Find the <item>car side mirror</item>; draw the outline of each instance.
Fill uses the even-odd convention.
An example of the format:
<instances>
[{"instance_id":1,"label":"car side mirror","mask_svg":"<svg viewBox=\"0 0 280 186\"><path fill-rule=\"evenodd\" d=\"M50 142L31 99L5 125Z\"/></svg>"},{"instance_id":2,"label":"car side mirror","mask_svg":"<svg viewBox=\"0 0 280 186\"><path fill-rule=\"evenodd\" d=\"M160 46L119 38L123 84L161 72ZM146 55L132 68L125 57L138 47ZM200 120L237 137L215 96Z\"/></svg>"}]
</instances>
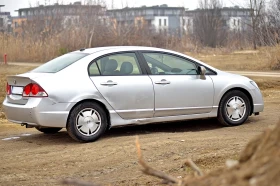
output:
<instances>
[{"instance_id":1,"label":"car side mirror","mask_svg":"<svg viewBox=\"0 0 280 186\"><path fill-rule=\"evenodd\" d=\"M206 68L203 66L198 67L200 68L200 75L205 76L206 74Z\"/></svg>"}]
</instances>

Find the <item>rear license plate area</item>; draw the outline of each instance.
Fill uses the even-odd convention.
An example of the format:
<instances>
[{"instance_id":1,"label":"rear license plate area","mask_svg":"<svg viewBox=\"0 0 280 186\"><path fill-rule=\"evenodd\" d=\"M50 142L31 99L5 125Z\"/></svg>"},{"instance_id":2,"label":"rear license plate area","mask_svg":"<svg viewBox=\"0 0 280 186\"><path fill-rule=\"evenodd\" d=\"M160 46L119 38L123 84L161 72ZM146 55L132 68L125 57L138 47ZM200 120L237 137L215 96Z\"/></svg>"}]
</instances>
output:
<instances>
[{"instance_id":1,"label":"rear license plate area","mask_svg":"<svg viewBox=\"0 0 280 186\"><path fill-rule=\"evenodd\" d=\"M12 86L11 89L12 94L18 95L22 95L23 91L23 87Z\"/></svg>"}]
</instances>

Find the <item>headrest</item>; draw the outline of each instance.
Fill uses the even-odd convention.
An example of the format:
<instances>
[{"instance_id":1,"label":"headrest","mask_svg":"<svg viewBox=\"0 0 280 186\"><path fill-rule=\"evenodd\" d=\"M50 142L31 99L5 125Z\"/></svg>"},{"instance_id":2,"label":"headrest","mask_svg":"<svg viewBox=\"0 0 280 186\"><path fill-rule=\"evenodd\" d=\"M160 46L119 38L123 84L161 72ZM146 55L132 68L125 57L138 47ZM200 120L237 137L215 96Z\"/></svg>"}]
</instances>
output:
<instances>
[{"instance_id":1,"label":"headrest","mask_svg":"<svg viewBox=\"0 0 280 186\"><path fill-rule=\"evenodd\" d=\"M110 60L106 62L105 69L105 71L109 72L113 72L117 69L118 65L117 61L113 59L110 59Z\"/></svg>"},{"instance_id":2,"label":"headrest","mask_svg":"<svg viewBox=\"0 0 280 186\"><path fill-rule=\"evenodd\" d=\"M132 63L128 62L123 62L121 66L120 73L126 75L131 74L133 71L133 67Z\"/></svg>"}]
</instances>

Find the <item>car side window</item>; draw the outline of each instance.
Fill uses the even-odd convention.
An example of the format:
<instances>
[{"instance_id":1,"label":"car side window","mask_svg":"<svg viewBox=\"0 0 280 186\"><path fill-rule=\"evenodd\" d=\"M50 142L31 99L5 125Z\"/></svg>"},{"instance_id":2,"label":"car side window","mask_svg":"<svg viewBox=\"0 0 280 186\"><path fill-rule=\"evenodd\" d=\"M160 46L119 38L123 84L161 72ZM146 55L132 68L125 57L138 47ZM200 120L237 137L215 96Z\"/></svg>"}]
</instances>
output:
<instances>
[{"instance_id":1,"label":"car side window","mask_svg":"<svg viewBox=\"0 0 280 186\"><path fill-rule=\"evenodd\" d=\"M143 53L144 56L153 75L196 75L198 74L198 70L196 65L192 62L182 58L167 54L159 53Z\"/></svg>"},{"instance_id":2,"label":"car side window","mask_svg":"<svg viewBox=\"0 0 280 186\"><path fill-rule=\"evenodd\" d=\"M89 74L93 76L95 75L112 76L117 76L134 75L138 75L142 74L137 58L135 54L136 53L122 53L120 54L115 54L108 56L102 58L91 64L89 68Z\"/></svg>"}]
</instances>

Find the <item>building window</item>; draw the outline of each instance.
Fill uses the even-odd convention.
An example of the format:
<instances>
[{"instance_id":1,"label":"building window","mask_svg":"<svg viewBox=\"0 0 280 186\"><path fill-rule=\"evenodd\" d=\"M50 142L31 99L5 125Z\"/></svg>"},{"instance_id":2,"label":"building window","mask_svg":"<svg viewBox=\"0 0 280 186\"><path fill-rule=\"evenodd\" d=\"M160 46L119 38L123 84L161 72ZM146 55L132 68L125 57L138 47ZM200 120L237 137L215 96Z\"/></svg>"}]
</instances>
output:
<instances>
[{"instance_id":1,"label":"building window","mask_svg":"<svg viewBox=\"0 0 280 186\"><path fill-rule=\"evenodd\" d=\"M236 26L236 20L234 18L234 26Z\"/></svg>"},{"instance_id":2,"label":"building window","mask_svg":"<svg viewBox=\"0 0 280 186\"><path fill-rule=\"evenodd\" d=\"M163 25L162 24L161 19L159 19L159 26Z\"/></svg>"},{"instance_id":3,"label":"building window","mask_svg":"<svg viewBox=\"0 0 280 186\"><path fill-rule=\"evenodd\" d=\"M164 26L167 26L167 19L164 19Z\"/></svg>"},{"instance_id":4,"label":"building window","mask_svg":"<svg viewBox=\"0 0 280 186\"><path fill-rule=\"evenodd\" d=\"M238 26L240 26L240 20L238 18Z\"/></svg>"},{"instance_id":5,"label":"building window","mask_svg":"<svg viewBox=\"0 0 280 186\"><path fill-rule=\"evenodd\" d=\"M188 19L187 22L188 26L190 26L190 19Z\"/></svg>"},{"instance_id":6,"label":"building window","mask_svg":"<svg viewBox=\"0 0 280 186\"><path fill-rule=\"evenodd\" d=\"M0 27L3 27L4 25L4 18L0 18Z\"/></svg>"}]
</instances>

